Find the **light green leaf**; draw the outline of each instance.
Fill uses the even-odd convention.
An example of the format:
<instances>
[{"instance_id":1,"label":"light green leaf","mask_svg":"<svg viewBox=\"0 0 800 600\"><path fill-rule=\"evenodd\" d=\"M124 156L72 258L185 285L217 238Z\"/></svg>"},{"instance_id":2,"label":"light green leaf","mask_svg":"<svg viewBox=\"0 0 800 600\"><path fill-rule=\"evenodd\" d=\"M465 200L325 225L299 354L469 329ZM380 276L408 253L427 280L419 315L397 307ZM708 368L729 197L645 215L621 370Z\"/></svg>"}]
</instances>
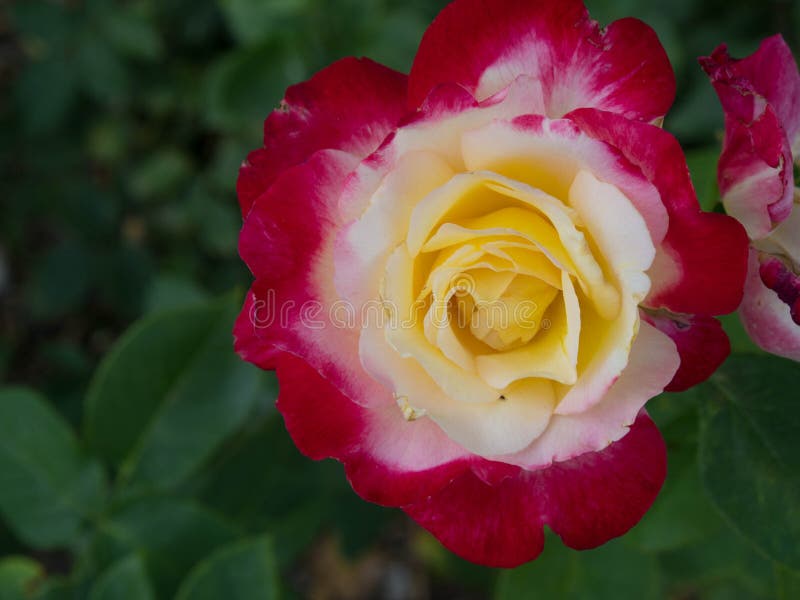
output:
<instances>
[{"instance_id":1,"label":"light green leaf","mask_svg":"<svg viewBox=\"0 0 800 600\"><path fill-rule=\"evenodd\" d=\"M142 560L138 555L132 555L115 563L100 576L92 588L88 600L153 600L155 597Z\"/></svg>"},{"instance_id":2,"label":"light green leaf","mask_svg":"<svg viewBox=\"0 0 800 600\"><path fill-rule=\"evenodd\" d=\"M86 433L91 446L97 454L120 469L120 478L123 483L164 488L174 487L199 467L231 433L242 424L259 401L268 402L271 395L260 386L267 379L259 370L243 362L234 352L232 346L232 323L241 306L237 299L229 297L222 301L170 310L144 319L129 330L106 357L93 380L87 399Z\"/></svg>"},{"instance_id":3,"label":"light green leaf","mask_svg":"<svg viewBox=\"0 0 800 600\"><path fill-rule=\"evenodd\" d=\"M87 460L80 452L75 437L66 424L41 397L29 390L21 388L7 388L0 391L0 510L8 525L21 540L36 548L47 548L74 543L84 520L99 511L103 498L103 474L98 464Z\"/></svg>"},{"instance_id":4,"label":"light green leaf","mask_svg":"<svg viewBox=\"0 0 800 600\"><path fill-rule=\"evenodd\" d=\"M731 524L763 552L778 562L800 569L800 413L797 409L797 386L800 381L800 365L777 357L750 355L732 357L712 378L703 408L700 436L700 466L703 482L714 504Z\"/></svg>"},{"instance_id":5,"label":"light green leaf","mask_svg":"<svg viewBox=\"0 0 800 600\"><path fill-rule=\"evenodd\" d=\"M243 541L221 548L194 568L179 589L176 600L215 600L222 598L229 600L273 600L279 597L278 576L270 538L262 537L257 539Z\"/></svg>"},{"instance_id":6,"label":"light green leaf","mask_svg":"<svg viewBox=\"0 0 800 600\"><path fill-rule=\"evenodd\" d=\"M44 576L44 571L38 563L26 557L18 556L10 556L0 559L0 600L24 600L30 596L38 580Z\"/></svg>"}]
</instances>

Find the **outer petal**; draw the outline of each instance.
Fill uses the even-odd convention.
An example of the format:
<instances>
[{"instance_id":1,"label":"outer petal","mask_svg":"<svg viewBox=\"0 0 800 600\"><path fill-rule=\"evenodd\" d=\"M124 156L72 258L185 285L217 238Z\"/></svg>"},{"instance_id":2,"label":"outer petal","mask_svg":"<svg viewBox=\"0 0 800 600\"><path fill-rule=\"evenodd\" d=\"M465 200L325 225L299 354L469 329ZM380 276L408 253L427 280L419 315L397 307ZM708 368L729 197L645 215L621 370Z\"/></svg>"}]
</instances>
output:
<instances>
[{"instance_id":1,"label":"outer petal","mask_svg":"<svg viewBox=\"0 0 800 600\"><path fill-rule=\"evenodd\" d=\"M665 390L675 392L685 390L704 381L711 376L730 354L730 343L719 320L706 316L671 315L667 313L654 313L649 315L643 313L643 318L667 335L674 341L681 358L679 368L672 380Z\"/></svg>"},{"instance_id":2,"label":"outer petal","mask_svg":"<svg viewBox=\"0 0 800 600\"><path fill-rule=\"evenodd\" d=\"M364 372L358 358L358 329L348 323L354 316L345 305L339 305L344 315L336 310L338 297L334 288L333 241L341 225L336 206L344 180L357 162L353 156L339 151L326 150L316 153L306 162L284 172L253 206L241 232L239 249L242 257L256 277L248 304L238 319L235 331L235 347L243 358L265 368L271 368L271 358L276 351L288 351L304 359L350 398L375 404L394 404L391 395Z\"/></svg>"},{"instance_id":3,"label":"outer petal","mask_svg":"<svg viewBox=\"0 0 800 600\"><path fill-rule=\"evenodd\" d=\"M432 497L403 508L408 514L437 537L450 550L471 561L495 567L515 567L538 556L543 547L543 525L547 524L571 547L581 549L594 547L622 534L635 525L651 505L662 485L666 474L666 456L664 442L653 422L642 412L626 436L599 452L588 453L538 471L520 470L516 476L507 477L494 485L488 484L470 472L462 475Z\"/></svg>"},{"instance_id":4,"label":"outer petal","mask_svg":"<svg viewBox=\"0 0 800 600\"><path fill-rule=\"evenodd\" d=\"M780 34L764 39L757 51L746 58L737 60L730 57L724 44L717 48L712 55L701 59L701 64L711 78L729 117L746 122L754 122L763 106L753 92L764 99L774 110L795 152L800 149L800 74L792 52Z\"/></svg>"},{"instance_id":5,"label":"outer petal","mask_svg":"<svg viewBox=\"0 0 800 600\"><path fill-rule=\"evenodd\" d=\"M433 423L426 419L410 422L404 420L396 405L373 410L366 409L350 401L303 360L286 353L276 357L275 363L280 384L278 408L284 417L287 429L298 448L305 454L314 459L333 457L343 462L351 485L364 499L384 505L397 506L420 500L436 492L474 464L488 462L468 454L453 442Z\"/></svg>"},{"instance_id":6,"label":"outer petal","mask_svg":"<svg viewBox=\"0 0 800 600\"><path fill-rule=\"evenodd\" d=\"M252 204L272 183L281 172L308 159L314 152L324 149L336 149L351 153L360 159L372 153L393 129L405 112L406 76L367 59L345 58L320 71L308 81L289 88L280 107L267 118L264 125L264 147L251 153L240 169L237 191L242 212L246 216Z\"/></svg>"},{"instance_id":7,"label":"outer petal","mask_svg":"<svg viewBox=\"0 0 800 600\"><path fill-rule=\"evenodd\" d=\"M751 238L760 240L791 213L793 190L792 156L800 153L800 74L791 52L780 36L773 36L763 42L757 52L742 60L731 59L724 44L709 57L701 58L701 64L708 74L720 98L726 116L726 136L718 174L723 201L728 212L744 224Z\"/></svg>"},{"instance_id":8,"label":"outer petal","mask_svg":"<svg viewBox=\"0 0 800 600\"><path fill-rule=\"evenodd\" d=\"M460 83L482 101L500 91L521 75L533 76L541 85L541 103L529 110L557 118L578 107L596 107L621 113L629 118L651 121L664 115L674 99L675 81L669 61L653 30L636 19L622 19L603 29L590 18L581 0L457 0L443 10L424 35L410 75L409 88L409 107L416 109L438 83Z\"/></svg>"},{"instance_id":9,"label":"outer petal","mask_svg":"<svg viewBox=\"0 0 800 600\"><path fill-rule=\"evenodd\" d=\"M650 271L653 286L644 304L678 313L713 315L729 313L736 309L741 300L746 267L748 241L746 233L739 223L725 215L702 212L697 201L683 153L675 137L657 127L633 121L611 113L594 110L577 110L567 116L590 135L615 147L657 187L669 216L669 227Z\"/></svg>"},{"instance_id":10,"label":"outer petal","mask_svg":"<svg viewBox=\"0 0 800 600\"><path fill-rule=\"evenodd\" d=\"M800 325L796 324L792 318L789 306L781 300L776 292L766 287L759 272L760 265L757 251L753 248L750 252L748 273L743 301L739 309L739 314L745 328L753 341L764 350L800 362Z\"/></svg>"}]
</instances>

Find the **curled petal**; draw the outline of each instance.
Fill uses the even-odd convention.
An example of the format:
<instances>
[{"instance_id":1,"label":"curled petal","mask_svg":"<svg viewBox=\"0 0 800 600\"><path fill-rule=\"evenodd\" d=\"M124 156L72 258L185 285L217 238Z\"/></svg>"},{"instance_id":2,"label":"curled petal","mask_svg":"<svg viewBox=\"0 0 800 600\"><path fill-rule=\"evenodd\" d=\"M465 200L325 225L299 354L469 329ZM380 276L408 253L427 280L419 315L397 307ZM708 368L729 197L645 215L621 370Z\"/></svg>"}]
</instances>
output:
<instances>
[{"instance_id":1,"label":"curled petal","mask_svg":"<svg viewBox=\"0 0 800 600\"><path fill-rule=\"evenodd\" d=\"M760 347L768 352L798 361L800 361L800 326L792 318L790 306L779 297L778 293L766 286L761 275L761 264L758 251L753 249L750 253L748 276L746 282L744 298L739 313L743 324L751 339Z\"/></svg>"},{"instance_id":2,"label":"curled petal","mask_svg":"<svg viewBox=\"0 0 800 600\"><path fill-rule=\"evenodd\" d=\"M719 321L713 317L692 315L674 315L667 312L643 313L642 317L674 341L680 356L680 365L671 382L666 386L665 391L676 392L686 390L708 379L730 354L730 342Z\"/></svg>"},{"instance_id":3,"label":"curled petal","mask_svg":"<svg viewBox=\"0 0 800 600\"><path fill-rule=\"evenodd\" d=\"M761 239L791 214L793 199L793 161L800 153L800 74L791 52L781 36L777 35L765 40L754 54L744 59L732 59L723 44L710 55L699 60L710 77L725 112L726 136L718 170L718 179L723 202L728 212L742 222L752 239Z\"/></svg>"},{"instance_id":4,"label":"curled petal","mask_svg":"<svg viewBox=\"0 0 800 600\"><path fill-rule=\"evenodd\" d=\"M240 169L237 190L243 216L247 215L253 203L274 181L283 171L306 160L317 151L325 149L339 150L350 153L361 159L373 152L393 129L405 112L406 76L368 59L346 58L332 64L315 75L308 81L289 88L280 107L267 118L264 125L264 146L249 155Z\"/></svg>"},{"instance_id":5,"label":"curled petal","mask_svg":"<svg viewBox=\"0 0 800 600\"><path fill-rule=\"evenodd\" d=\"M674 99L675 87L674 75L665 52L652 28L635 19L621 19L603 29L590 18L581 0L457 0L444 9L425 33L411 71L409 82L409 108L416 108L438 84L451 82L462 85L481 101L500 91L521 75L529 75L540 83L540 101L529 110L552 117L559 117L578 107L595 107L617 112L630 118L652 121L664 115ZM461 39L468 43L453 43Z\"/></svg>"}]
</instances>

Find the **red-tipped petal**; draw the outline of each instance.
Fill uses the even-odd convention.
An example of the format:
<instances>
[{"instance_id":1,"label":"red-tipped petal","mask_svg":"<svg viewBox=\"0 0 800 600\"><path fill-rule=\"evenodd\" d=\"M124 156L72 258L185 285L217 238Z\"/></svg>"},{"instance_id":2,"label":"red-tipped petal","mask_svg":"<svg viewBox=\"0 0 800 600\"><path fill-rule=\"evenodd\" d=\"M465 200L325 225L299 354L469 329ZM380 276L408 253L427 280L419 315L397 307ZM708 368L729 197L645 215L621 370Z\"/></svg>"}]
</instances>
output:
<instances>
[{"instance_id":1,"label":"red-tipped petal","mask_svg":"<svg viewBox=\"0 0 800 600\"><path fill-rule=\"evenodd\" d=\"M669 227L650 273L653 286L644 304L656 308L664 308L677 313L708 315L726 314L736 309L741 301L747 260L748 238L742 226L733 218L715 213L705 213L700 209L681 147L673 136L657 127L623 118L611 113L594 110L579 110L567 115L592 136L606 142L620 151L626 159L638 167L659 191L669 216Z\"/></svg>"},{"instance_id":2,"label":"red-tipped petal","mask_svg":"<svg viewBox=\"0 0 800 600\"><path fill-rule=\"evenodd\" d=\"M543 548L543 525L548 524L570 548L583 549L595 547L626 532L638 522L654 501L666 477L666 451L664 443L654 423L642 411L626 436L599 452L588 453L537 471L520 470L516 476L507 477L495 485L488 484L470 472L462 475L431 498L403 508L408 514L437 537L449 549L467 560L493 567L514 567L535 558Z\"/></svg>"},{"instance_id":3,"label":"red-tipped petal","mask_svg":"<svg viewBox=\"0 0 800 600\"><path fill-rule=\"evenodd\" d=\"M719 321L713 317L676 315L672 316L667 313L642 315L649 322L672 339L675 343L681 358L680 367L665 390L675 392L686 390L708 379L730 354L730 342Z\"/></svg>"},{"instance_id":4,"label":"red-tipped petal","mask_svg":"<svg viewBox=\"0 0 800 600\"><path fill-rule=\"evenodd\" d=\"M664 115L672 103L675 91L674 75L665 52L652 28L635 19L624 19L613 23L604 29L591 20L581 0L456 0L444 9L425 33L411 71L409 82L409 108L417 108L436 86L443 83L458 83L482 100L499 92L519 76L532 76L541 84L541 106L532 106L530 111L557 118L578 107L595 107L617 112L631 118L651 121Z\"/></svg>"},{"instance_id":5,"label":"red-tipped petal","mask_svg":"<svg viewBox=\"0 0 800 600\"><path fill-rule=\"evenodd\" d=\"M274 181L283 171L306 160L318 150L333 149L350 153L361 159L373 152L393 129L405 112L407 76L367 59L345 58L320 71L309 80L289 88L280 107L271 113L264 123L264 147L250 153L240 170L237 188L242 214L246 216L252 204Z\"/></svg>"}]
</instances>

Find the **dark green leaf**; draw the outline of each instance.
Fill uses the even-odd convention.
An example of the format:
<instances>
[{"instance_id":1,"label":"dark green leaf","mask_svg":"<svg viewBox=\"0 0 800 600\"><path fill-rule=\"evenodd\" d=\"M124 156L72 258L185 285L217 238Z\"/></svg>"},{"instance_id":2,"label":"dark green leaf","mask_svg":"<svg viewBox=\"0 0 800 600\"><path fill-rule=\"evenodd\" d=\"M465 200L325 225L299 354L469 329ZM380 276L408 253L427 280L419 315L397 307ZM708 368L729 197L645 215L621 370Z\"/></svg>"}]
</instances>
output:
<instances>
[{"instance_id":1,"label":"dark green leaf","mask_svg":"<svg viewBox=\"0 0 800 600\"><path fill-rule=\"evenodd\" d=\"M663 552L658 555L660 567L664 576L666 598L694 597L698 598L773 599L772 564L758 553L749 542L728 527L723 527L716 532L690 545ZM729 596L730 590L736 590L738 595Z\"/></svg>"},{"instance_id":2,"label":"dark green leaf","mask_svg":"<svg viewBox=\"0 0 800 600\"><path fill-rule=\"evenodd\" d=\"M98 544L97 552L100 557L114 556L121 557L133 552L141 554L145 560L147 571L151 576L158 597L170 597L192 566L217 548L235 539L238 532L232 525L213 512L195 503L174 499L153 497L141 499L115 512L101 527L102 536Z\"/></svg>"},{"instance_id":3,"label":"dark green leaf","mask_svg":"<svg viewBox=\"0 0 800 600\"><path fill-rule=\"evenodd\" d=\"M713 534L721 528L725 526L705 495L700 483L696 460L696 448L693 444L683 448L670 448L668 454L669 466L667 479L663 488L652 507L634 529L626 535L626 540L647 552L657 552L678 548L698 541Z\"/></svg>"},{"instance_id":4,"label":"dark green leaf","mask_svg":"<svg viewBox=\"0 0 800 600\"><path fill-rule=\"evenodd\" d=\"M305 72L304 66L292 61L287 49L275 43L268 43L237 50L222 58L211 66L206 79L206 117L212 125L235 131L240 129L249 132L260 132L260 125L269 112L278 105L287 86L294 81L304 78Z\"/></svg>"},{"instance_id":5,"label":"dark green leaf","mask_svg":"<svg viewBox=\"0 0 800 600\"><path fill-rule=\"evenodd\" d=\"M775 584L777 600L795 600L800 597L800 572L791 570L779 564L774 564L775 580Z\"/></svg>"},{"instance_id":6,"label":"dark green leaf","mask_svg":"<svg viewBox=\"0 0 800 600\"><path fill-rule=\"evenodd\" d=\"M143 201L166 201L172 199L171 194L191 176L192 167L190 162L184 154L173 148L163 148L147 158L132 171L128 186L130 193L136 198Z\"/></svg>"},{"instance_id":7,"label":"dark green leaf","mask_svg":"<svg viewBox=\"0 0 800 600\"><path fill-rule=\"evenodd\" d=\"M157 60L163 56L164 48L160 36L150 21L129 10L123 11L109 11L103 20L102 24L105 36L111 46L121 54L134 58L152 61Z\"/></svg>"},{"instance_id":8,"label":"dark green leaf","mask_svg":"<svg viewBox=\"0 0 800 600\"><path fill-rule=\"evenodd\" d=\"M153 600L155 597L143 563L139 555L132 555L115 563L100 576L92 588L88 600Z\"/></svg>"},{"instance_id":9,"label":"dark green leaf","mask_svg":"<svg viewBox=\"0 0 800 600\"><path fill-rule=\"evenodd\" d=\"M19 112L26 130L33 135L45 134L61 124L76 100L77 84L74 72L62 55L29 64L24 71L14 89Z\"/></svg>"},{"instance_id":10,"label":"dark green leaf","mask_svg":"<svg viewBox=\"0 0 800 600\"><path fill-rule=\"evenodd\" d=\"M107 356L94 379L87 400L86 434L94 451L120 469L120 478L127 483L171 488L194 471L249 415L256 402L269 400L261 395L259 370L243 362L232 350L232 323L240 306L238 300L230 297L222 301L167 311L145 319L131 329Z\"/></svg>"},{"instance_id":11,"label":"dark green leaf","mask_svg":"<svg viewBox=\"0 0 800 600\"><path fill-rule=\"evenodd\" d=\"M86 265L90 262L90 256L82 244L71 241L65 241L46 252L36 264L26 291L27 299L31 313L39 319L51 319L64 315L77 307L83 300L88 290L90 278Z\"/></svg>"},{"instance_id":12,"label":"dark green leaf","mask_svg":"<svg viewBox=\"0 0 800 600\"><path fill-rule=\"evenodd\" d=\"M309 8L310 0L273 0L267 3L260 0L219 0L229 28L239 41L245 44L257 43L270 37L275 30L287 25L291 18L301 15Z\"/></svg>"},{"instance_id":13,"label":"dark green leaf","mask_svg":"<svg viewBox=\"0 0 800 600\"><path fill-rule=\"evenodd\" d=\"M263 537L243 541L221 548L195 567L181 586L175 600L216 600L222 598L229 600L274 600L278 598L278 575L270 538Z\"/></svg>"},{"instance_id":14,"label":"dark green leaf","mask_svg":"<svg viewBox=\"0 0 800 600\"><path fill-rule=\"evenodd\" d=\"M714 503L731 524L771 558L795 568L800 568L800 418L797 408L797 386L800 381L800 365L776 357L744 355L732 357L712 379L708 400L704 404L700 441L700 465L703 481Z\"/></svg>"},{"instance_id":15,"label":"dark green leaf","mask_svg":"<svg viewBox=\"0 0 800 600\"><path fill-rule=\"evenodd\" d=\"M0 392L0 509L10 528L23 540L34 547L45 548L70 544L75 542L84 519L98 511L103 499L103 475L100 466L83 458L72 431L44 400L31 391L20 388L6 388Z\"/></svg>"},{"instance_id":16,"label":"dark green leaf","mask_svg":"<svg viewBox=\"0 0 800 600\"><path fill-rule=\"evenodd\" d=\"M625 544L623 540L614 540L595 550L578 552L565 547L555 536L548 536L543 554L536 560L520 567L501 573L498 582L495 600L541 599L546 600L553 598L568 600L576 599L597 600L636 600L660 598L660 579L656 561L653 556L638 552Z\"/></svg>"}]
</instances>

